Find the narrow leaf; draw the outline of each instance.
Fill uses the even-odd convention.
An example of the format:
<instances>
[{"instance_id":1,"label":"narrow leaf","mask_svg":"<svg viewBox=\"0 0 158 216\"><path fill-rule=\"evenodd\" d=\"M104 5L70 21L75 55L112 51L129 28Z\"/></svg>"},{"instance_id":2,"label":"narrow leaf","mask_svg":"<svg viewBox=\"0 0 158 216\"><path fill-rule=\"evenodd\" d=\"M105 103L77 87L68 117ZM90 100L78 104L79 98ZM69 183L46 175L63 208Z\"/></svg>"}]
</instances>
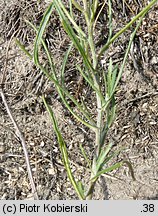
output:
<instances>
[{"instance_id":1,"label":"narrow leaf","mask_svg":"<svg viewBox=\"0 0 158 216\"><path fill-rule=\"evenodd\" d=\"M58 127L57 122L54 115L53 111L47 103L44 97L42 98L44 102L44 103L49 114L52 121L54 130L58 139L58 141L62 155L63 162L69 178L71 183L72 183L73 186L79 197L79 198L83 200L84 198L84 197L79 188L78 189L78 185L71 171L70 165L68 157L67 148L63 138Z\"/></svg>"},{"instance_id":2,"label":"narrow leaf","mask_svg":"<svg viewBox=\"0 0 158 216\"><path fill-rule=\"evenodd\" d=\"M87 65L87 68L92 70L93 72L94 70L86 55L86 53L84 49L81 45L77 35L75 33L69 22L66 17L64 13L66 11L63 8L64 7L61 2L60 0L54 0L54 3L58 13L61 19L61 21L65 30L74 44L76 48L77 48L81 55L85 64L86 67ZM79 35L81 35L81 33L79 30ZM64 11L63 13L62 8Z\"/></svg>"},{"instance_id":3,"label":"narrow leaf","mask_svg":"<svg viewBox=\"0 0 158 216\"><path fill-rule=\"evenodd\" d=\"M84 196L84 187L82 182L80 181L77 182L78 188L78 189L80 193L82 196L83 198Z\"/></svg>"},{"instance_id":4,"label":"narrow leaf","mask_svg":"<svg viewBox=\"0 0 158 216\"><path fill-rule=\"evenodd\" d=\"M108 108L107 109L107 123L109 129L110 127L113 122L115 118L116 106L115 102L115 98L113 94L113 97L111 99L111 103L110 103Z\"/></svg>"},{"instance_id":5,"label":"narrow leaf","mask_svg":"<svg viewBox=\"0 0 158 216\"><path fill-rule=\"evenodd\" d=\"M103 103L104 102L105 102L104 96L103 96L101 91L99 90L101 89L97 89L97 88L94 84L93 80L92 80L87 76L86 75L83 71L79 65L76 66L79 71L84 78L87 82L98 95Z\"/></svg>"},{"instance_id":6,"label":"narrow leaf","mask_svg":"<svg viewBox=\"0 0 158 216\"><path fill-rule=\"evenodd\" d=\"M29 50L26 50L25 46L17 39L16 38L16 43L19 47L30 59L31 61L33 57L28 51Z\"/></svg>"},{"instance_id":7,"label":"narrow leaf","mask_svg":"<svg viewBox=\"0 0 158 216\"><path fill-rule=\"evenodd\" d=\"M103 170L98 172L96 175L97 176L94 176L91 180L91 181L95 181L96 179L97 178L103 174L110 172L119 168L122 167L123 163L124 162L121 162L117 163Z\"/></svg>"},{"instance_id":8,"label":"narrow leaf","mask_svg":"<svg viewBox=\"0 0 158 216\"><path fill-rule=\"evenodd\" d=\"M81 143L79 146L83 156L88 165L89 169L91 169L91 163L87 156L85 151Z\"/></svg>"},{"instance_id":9,"label":"narrow leaf","mask_svg":"<svg viewBox=\"0 0 158 216\"><path fill-rule=\"evenodd\" d=\"M73 5L80 11L83 12L83 8L74 0L71 0Z\"/></svg>"},{"instance_id":10,"label":"narrow leaf","mask_svg":"<svg viewBox=\"0 0 158 216\"><path fill-rule=\"evenodd\" d=\"M112 75L113 68L112 63L112 59L110 58L108 70L107 79L107 93L110 98L111 85Z\"/></svg>"},{"instance_id":11,"label":"narrow leaf","mask_svg":"<svg viewBox=\"0 0 158 216\"><path fill-rule=\"evenodd\" d=\"M85 125L91 128L95 128L95 126L94 127L90 124L86 122L77 115L72 109L69 105L67 101L64 96L64 94L73 102L84 115L91 123L95 125L95 122L91 119L89 115L84 110L74 97L63 87L65 86L61 86L58 81L56 76L54 64L51 58L50 54L46 45L43 39L41 39L41 41L43 45L47 55L50 65L52 73L52 75L50 75L46 69L38 62L38 66L48 78L49 79L53 81L56 86L58 92L63 101L64 104L68 109L74 116L74 117ZM38 31L35 26L31 23L27 21L35 31L38 32Z\"/></svg>"},{"instance_id":12,"label":"narrow leaf","mask_svg":"<svg viewBox=\"0 0 158 216\"><path fill-rule=\"evenodd\" d=\"M131 46L132 43L134 39L136 33L141 24L142 20L144 17L146 13L141 17L141 18L134 31L131 35L127 50L126 51L123 61L123 62L120 69L116 80L115 83L113 90L113 93L112 91L111 95L105 103L102 108L104 109L102 110L105 110L109 104L111 100L111 97L113 97L113 95L115 92L118 84L121 78L124 68L126 62Z\"/></svg>"},{"instance_id":13,"label":"narrow leaf","mask_svg":"<svg viewBox=\"0 0 158 216\"><path fill-rule=\"evenodd\" d=\"M97 160L97 164L96 162L97 166L96 164L97 168L97 171L99 171L102 167L104 164L104 160L105 162L106 157L111 149L113 145L113 144L111 141L106 148L107 149L102 149L100 154Z\"/></svg>"},{"instance_id":14,"label":"narrow leaf","mask_svg":"<svg viewBox=\"0 0 158 216\"><path fill-rule=\"evenodd\" d=\"M118 65L116 65L113 70L112 75L111 83L110 96L112 94L114 89L117 75L118 67Z\"/></svg>"},{"instance_id":15,"label":"narrow leaf","mask_svg":"<svg viewBox=\"0 0 158 216\"><path fill-rule=\"evenodd\" d=\"M118 84L122 76L123 71L125 66L126 60L127 62L128 55L130 51L131 46L137 31L140 26L143 19L145 15L146 14L144 14L138 23L134 31L131 35L129 43L124 57L123 62L122 64L115 83L114 90L112 91L115 91Z\"/></svg>"},{"instance_id":16,"label":"narrow leaf","mask_svg":"<svg viewBox=\"0 0 158 216\"><path fill-rule=\"evenodd\" d=\"M39 62L38 53L38 49L40 44L42 40L43 34L45 30L46 26L48 22L54 7L54 5L52 2L46 11L44 15L40 24L40 25L36 38L34 48L34 61L37 66Z\"/></svg>"},{"instance_id":17,"label":"narrow leaf","mask_svg":"<svg viewBox=\"0 0 158 216\"><path fill-rule=\"evenodd\" d=\"M117 38L129 28L130 28L133 23L137 21L140 17L145 16L145 15L150 9L157 1L158 0L154 0L152 1L139 13L123 28L111 38L109 42L104 45L99 52L99 56L101 56L104 52Z\"/></svg>"},{"instance_id":18,"label":"narrow leaf","mask_svg":"<svg viewBox=\"0 0 158 216\"><path fill-rule=\"evenodd\" d=\"M54 4L56 8L56 9L61 17L62 19L66 20L68 18L69 20L73 25L75 29L78 33L79 34L86 38L86 35L85 34L81 29L76 23L73 19L69 13L66 9L64 5L61 0L54 0ZM74 3L73 1L72 3Z\"/></svg>"},{"instance_id":19,"label":"narrow leaf","mask_svg":"<svg viewBox=\"0 0 158 216\"><path fill-rule=\"evenodd\" d=\"M68 58L69 55L73 46L73 44L71 44L64 57L61 69L61 77L60 75L61 81L61 85L64 86L66 85L63 83L65 83L64 76L66 66Z\"/></svg>"}]
</instances>

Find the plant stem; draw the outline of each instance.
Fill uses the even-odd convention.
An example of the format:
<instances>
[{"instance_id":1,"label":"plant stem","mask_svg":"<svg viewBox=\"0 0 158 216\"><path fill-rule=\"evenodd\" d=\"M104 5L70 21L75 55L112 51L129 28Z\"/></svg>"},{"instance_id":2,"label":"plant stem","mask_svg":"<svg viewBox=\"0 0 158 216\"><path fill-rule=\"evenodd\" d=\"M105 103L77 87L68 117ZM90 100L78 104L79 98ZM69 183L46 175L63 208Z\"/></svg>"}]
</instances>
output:
<instances>
[{"instance_id":1,"label":"plant stem","mask_svg":"<svg viewBox=\"0 0 158 216\"><path fill-rule=\"evenodd\" d=\"M96 146L97 150L94 156L92 164L92 170L90 179L94 177L96 175L95 170L95 159L99 156L101 144L101 136L102 118L102 101L98 93L96 92L97 108L97 128L95 132L96 136ZM90 18L86 15L88 14L86 10L85 11L85 17L88 29L88 41L92 56L92 64L95 71L97 71L97 65L98 61L96 53L96 50L94 42L93 33L93 27L94 23L93 20L93 16L95 16L95 14ZM90 181L90 183L86 199L91 200L92 198L93 193L95 184L97 179L93 181ZM98 75L97 73L95 74L93 74L93 79L95 88L99 91L98 92L101 92ZM95 5L95 11L93 11L93 14L96 10L96 6L98 1L94 1ZM84 8L88 10L86 6L88 5L84 5ZM89 6L90 8L90 5Z\"/></svg>"}]
</instances>

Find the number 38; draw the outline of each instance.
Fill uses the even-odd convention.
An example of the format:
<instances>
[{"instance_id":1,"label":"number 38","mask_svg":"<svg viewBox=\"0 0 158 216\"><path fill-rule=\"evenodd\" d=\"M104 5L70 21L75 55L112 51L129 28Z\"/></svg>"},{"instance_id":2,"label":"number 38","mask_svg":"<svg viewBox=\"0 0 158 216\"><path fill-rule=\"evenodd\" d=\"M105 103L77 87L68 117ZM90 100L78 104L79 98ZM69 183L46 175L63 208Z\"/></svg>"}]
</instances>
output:
<instances>
[{"instance_id":1,"label":"number 38","mask_svg":"<svg viewBox=\"0 0 158 216\"><path fill-rule=\"evenodd\" d=\"M154 204L143 204L144 210L143 208L143 212L154 212Z\"/></svg>"}]
</instances>

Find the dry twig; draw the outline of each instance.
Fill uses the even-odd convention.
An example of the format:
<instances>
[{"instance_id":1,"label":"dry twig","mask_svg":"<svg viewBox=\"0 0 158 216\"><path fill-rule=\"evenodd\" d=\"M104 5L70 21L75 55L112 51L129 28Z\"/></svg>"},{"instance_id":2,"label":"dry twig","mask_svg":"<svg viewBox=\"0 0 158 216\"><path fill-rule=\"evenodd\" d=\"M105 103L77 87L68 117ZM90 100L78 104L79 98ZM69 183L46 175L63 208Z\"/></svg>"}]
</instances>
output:
<instances>
[{"instance_id":1,"label":"dry twig","mask_svg":"<svg viewBox=\"0 0 158 216\"><path fill-rule=\"evenodd\" d=\"M38 200L38 196L34 181L31 168L30 163L29 157L26 145L25 139L16 121L15 120L9 107L3 91L3 89L5 81L7 68L8 56L9 48L13 37L12 36L8 44L6 51L6 59L5 64L1 81L0 86L0 94L5 107L8 114L15 128L15 133L19 139L22 145L22 146L24 153L26 163L27 167L28 175L30 182L33 195L35 200Z\"/></svg>"},{"instance_id":2,"label":"dry twig","mask_svg":"<svg viewBox=\"0 0 158 216\"><path fill-rule=\"evenodd\" d=\"M15 132L16 134L20 140L22 145L25 157L26 164L27 166L28 174L30 182L33 195L35 200L38 200L38 196L35 185L33 177L31 168L30 164L29 157L26 145L25 139L23 135L18 126L18 125L14 119L14 118L8 105L4 94L2 89L1 88L0 92L2 99L2 100L4 104L8 114L15 128L16 132Z\"/></svg>"}]
</instances>

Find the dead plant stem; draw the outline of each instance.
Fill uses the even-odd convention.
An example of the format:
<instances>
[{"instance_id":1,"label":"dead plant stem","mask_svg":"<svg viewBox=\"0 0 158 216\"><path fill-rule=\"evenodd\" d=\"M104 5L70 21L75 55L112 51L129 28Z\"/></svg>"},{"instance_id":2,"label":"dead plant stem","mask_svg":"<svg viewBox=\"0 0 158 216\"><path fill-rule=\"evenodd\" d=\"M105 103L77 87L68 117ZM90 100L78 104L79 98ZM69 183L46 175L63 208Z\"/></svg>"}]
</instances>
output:
<instances>
[{"instance_id":1,"label":"dead plant stem","mask_svg":"<svg viewBox=\"0 0 158 216\"><path fill-rule=\"evenodd\" d=\"M35 200L38 200L38 196L35 185L34 181L30 164L29 156L28 153L24 136L23 135L15 120L9 107L3 91L3 89L6 77L7 66L8 60L8 56L9 48L13 38L15 35L17 31L15 31L12 36L7 46L6 53L6 59L3 72L1 81L0 86L0 94L5 107L8 114L14 126L16 131L15 130L15 135L20 139L23 149L26 163L28 172L28 176L30 181L32 192Z\"/></svg>"},{"instance_id":2,"label":"dead plant stem","mask_svg":"<svg viewBox=\"0 0 158 216\"><path fill-rule=\"evenodd\" d=\"M33 195L35 200L38 200L38 196L35 185L33 177L31 168L30 163L29 157L26 145L25 139L16 121L15 120L9 107L6 99L2 89L0 91L1 97L6 109L9 116L15 128L17 137L19 137L20 140L23 148L26 164L27 165L28 175L30 182Z\"/></svg>"}]
</instances>

